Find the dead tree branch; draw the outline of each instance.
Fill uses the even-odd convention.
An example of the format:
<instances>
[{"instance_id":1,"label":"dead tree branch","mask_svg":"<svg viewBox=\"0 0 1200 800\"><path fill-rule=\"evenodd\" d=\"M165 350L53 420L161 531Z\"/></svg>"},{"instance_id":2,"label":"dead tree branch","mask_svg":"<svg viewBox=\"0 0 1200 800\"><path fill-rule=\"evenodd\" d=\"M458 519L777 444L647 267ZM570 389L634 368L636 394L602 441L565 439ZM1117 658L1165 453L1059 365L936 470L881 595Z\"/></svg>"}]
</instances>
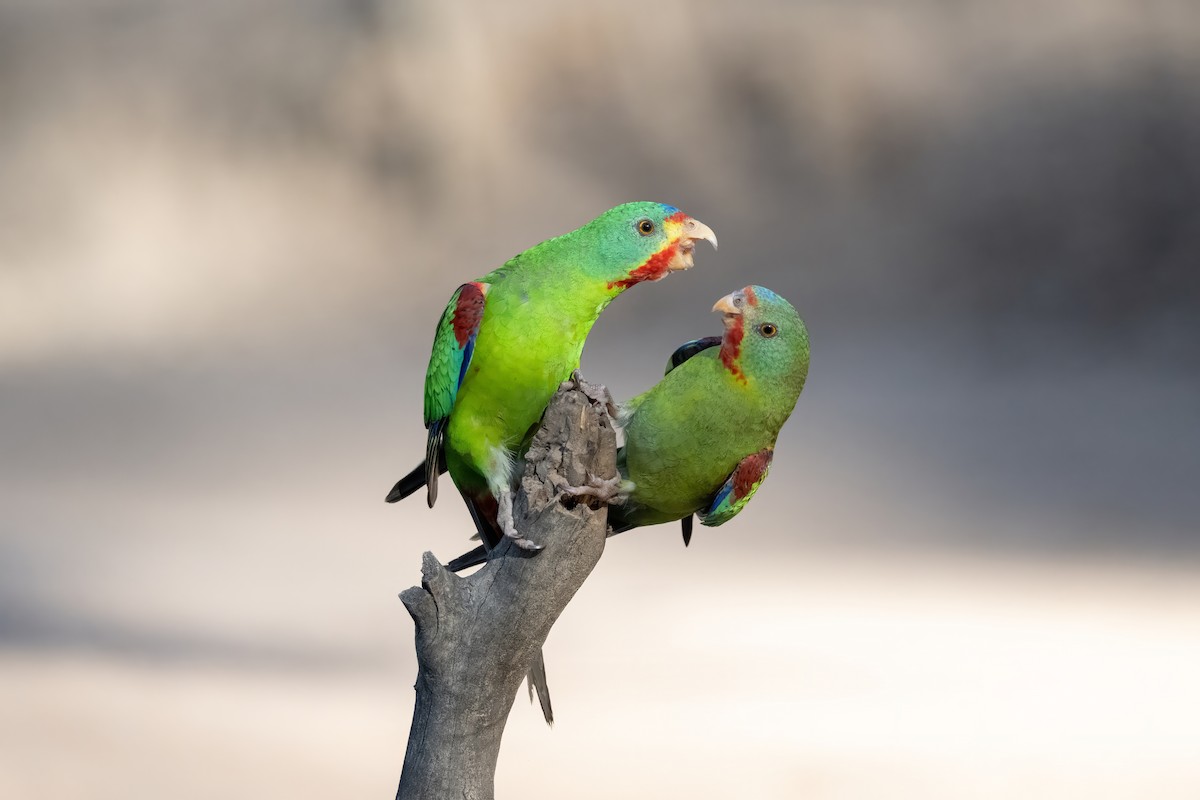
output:
<instances>
[{"instance_id":1,"label":"dead tree branch","mask_svg":"<svg viewBox=\"0 0 1200 800\"><path fill-rule=\"evenodd\" d=\"M559 487L565 483L576 486L616 476L615 433L603 403L595 403L578 388L561 389L550 405L527 456L527 468L514 506L518 529L545 549L535 555L502 541L482 570L464 578L447 571L430 552L423 555L421 586L405 590L400 597L415 622L418 665L415 707L397 800L492 800L494 791L494 776L503 729L521 683L544 643L553 624L595 566L603 552L608 510L566 501Z\"/></svg>"}]
</instances>

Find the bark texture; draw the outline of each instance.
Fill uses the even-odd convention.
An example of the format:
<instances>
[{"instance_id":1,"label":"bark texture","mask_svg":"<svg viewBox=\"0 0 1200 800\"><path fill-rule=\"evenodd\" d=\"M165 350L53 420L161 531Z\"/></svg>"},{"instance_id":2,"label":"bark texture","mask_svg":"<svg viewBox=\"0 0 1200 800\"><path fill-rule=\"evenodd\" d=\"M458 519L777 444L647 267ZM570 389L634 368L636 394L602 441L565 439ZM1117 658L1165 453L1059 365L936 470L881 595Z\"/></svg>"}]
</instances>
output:
<instances>
[{"instance_id":1,"label":"bark texture","mask_svg":"<svg viewBox=\"0 0 1200 800\"><path fill-rule=\"evenodd\" d=\"M481 570L464 578L446 570L430 552L423 555L421 586L408 589L399 596L415 622L418 665L415 707L397 800L492 800L498 753L506 720L522 681L538 655L554 622L595 566L604 550L608 507L574 501L560 492L564 484L579 486L616 476L616 443L612 423L603 402L595 402L578 388L563 388L552 401L527 456L526 470L513 508L518 530L545 549L532 554L504 540Z\"/></svg>"}]
</instances>

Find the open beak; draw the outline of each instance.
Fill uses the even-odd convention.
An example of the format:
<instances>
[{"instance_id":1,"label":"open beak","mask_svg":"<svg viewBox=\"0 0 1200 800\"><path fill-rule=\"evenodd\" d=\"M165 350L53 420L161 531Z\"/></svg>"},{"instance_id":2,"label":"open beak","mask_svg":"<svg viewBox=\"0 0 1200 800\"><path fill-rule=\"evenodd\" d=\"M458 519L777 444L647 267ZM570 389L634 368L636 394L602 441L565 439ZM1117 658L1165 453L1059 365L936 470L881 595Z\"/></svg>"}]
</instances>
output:
<instances>
[{"instance_id":1,"label":"open beak","mask_svg":"<svg viewBox=\"0 0 1200 800\"><path fill-rule=\"evenodd\" d=\"M743 290L738 290L722 298L716 302L712 308L713 312L721 312L728 316L741 316L746 303L746 299Z\"/></svg>"},{"instance_id":2,"label":"open beak","mask_svg":"<svg viewBox=\"0 0 1200 800\"><path fill-rule=\"evenodd\" d=\"M715 250L718 245L716 234L708 226L691 217L687 217L682 223L678 247L675 255L667 267L673 271L690 269L694 264L694 252L697 241L705 240L711 243Z\"/></svg>"}]
</instances>

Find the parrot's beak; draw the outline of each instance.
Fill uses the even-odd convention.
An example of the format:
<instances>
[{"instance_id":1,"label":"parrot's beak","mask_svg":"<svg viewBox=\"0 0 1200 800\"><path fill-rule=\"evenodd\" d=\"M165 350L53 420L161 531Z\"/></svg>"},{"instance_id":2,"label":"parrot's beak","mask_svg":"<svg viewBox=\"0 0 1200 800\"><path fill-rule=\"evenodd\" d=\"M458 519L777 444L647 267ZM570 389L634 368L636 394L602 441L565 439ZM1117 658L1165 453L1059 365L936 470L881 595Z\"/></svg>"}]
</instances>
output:
<instances>
[{"instance_id":1,"label":"parrot's beak","mask_svg":"<svg viewBox=\"0 0 1200 800\"><path fill-rule=\"evenodd\" d=\"M718 243L715 233L705 224L691 217L687 217L682 221L679 241L676 253L668 265L668 269L672 271L690 269L694 264L694 251L697 241L702 240L709 241L716 250Z\"/></svg>"},{"instance_id":2,"label":"parrot's beak","mask_svg":"<svg viewBox=\"0 0 1200 800\"><path fill-rule=\"evenodd\" d=\"M741 290L738 290L722 298L716 302L712 308L713 312L721 312L727 316L741 316L746 303L745 293Z\"/></svg>"}]
</instances>

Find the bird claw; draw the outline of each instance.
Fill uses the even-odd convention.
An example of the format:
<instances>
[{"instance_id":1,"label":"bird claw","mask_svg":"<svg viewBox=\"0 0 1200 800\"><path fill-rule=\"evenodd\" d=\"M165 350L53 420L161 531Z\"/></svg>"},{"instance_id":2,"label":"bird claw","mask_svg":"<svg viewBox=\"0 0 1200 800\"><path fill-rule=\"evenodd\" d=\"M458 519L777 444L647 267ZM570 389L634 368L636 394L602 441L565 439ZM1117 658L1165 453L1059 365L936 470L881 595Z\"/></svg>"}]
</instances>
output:
<instances>
[{"instance_id":1,"label":"bird claw","mask_svg":"<svg viewBox=\"0 0 1200 800\"><path fill-rule=\"evenodd\" d=\"M497 521L507 538L511 539L516 546L526 551L538 551L545 547L526 538L516 528L513 516L511 491L503 491L498 500Z\"/></svg>"},{"instance_id":2,"label":"bird claw","mask_svg":"<svg viewBox=\"0 0 1200 800\"><path fill-rule=\"evenodd\" d=\"M573 486L559 476L555 476L553 480L554 484L562 493L575 497L593 497L603 504L621 504L628 498L628 489L619 475L609 479L601 479L591 472L587 473L588 482L581 486Z\"/></svg>"},{"instance_id":3,"label":"bird claw","mask_svg":"<svg viewBox=\"0 0 1200 800\"><path fill-rule=\"evenodd\" d=\"M575 369L569 379L560 384L560 389L578 389L595 405L603 405L611 418L616 419L618 411L615 401L607 387L602 384L589 382L583 379L579 369Z\"/></svg>"},{"instance_id":4,"label":"bird claw","mask_svg":"<svg viewBox=\"0 0 1200 800\"><path fill-rule=\"evenodd\" d=\"M532 552L536 552L544 549L544 545L538 544L524 537L518 533L514 536L506 530L506 534L513 542L520 549Z\"/></svg>"}]
</instances>

